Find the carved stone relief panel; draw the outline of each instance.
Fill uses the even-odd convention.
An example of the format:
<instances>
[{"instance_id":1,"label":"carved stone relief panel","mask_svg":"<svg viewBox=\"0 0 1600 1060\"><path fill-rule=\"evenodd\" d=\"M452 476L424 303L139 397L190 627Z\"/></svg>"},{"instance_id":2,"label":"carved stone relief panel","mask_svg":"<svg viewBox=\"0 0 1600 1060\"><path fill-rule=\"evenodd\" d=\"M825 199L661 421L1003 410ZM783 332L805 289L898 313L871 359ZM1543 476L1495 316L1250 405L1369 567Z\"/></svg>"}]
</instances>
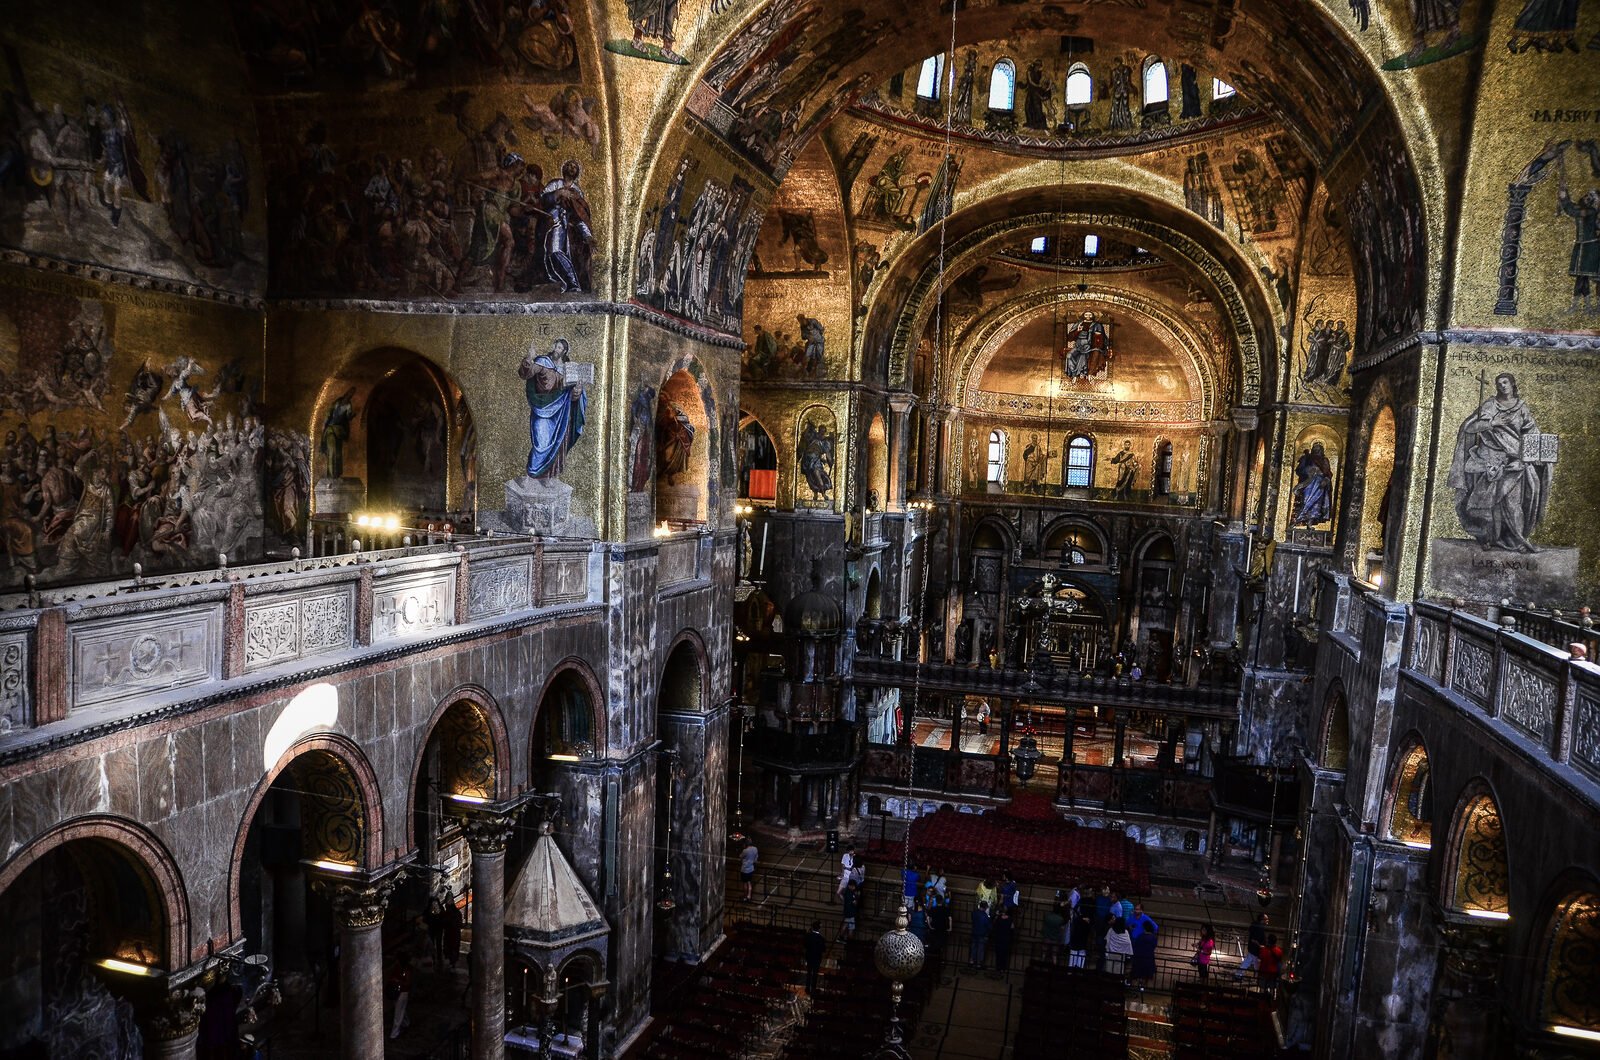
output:
<instances>
[{"instance_id":1,"label":"carved stone relief panel","mask_svg":"<svg viewBox=\"0 0 1600 1060\"><path fill-rule=\"evenodd\" d=\"M29 685L27 635L21 632L0 636L0 735L29 726L31 722L31 705Z\"/></svg>"},{"instance_id":2,"label":"carved stone relief panel","mask_svg":"<svg viewBox=\"0 0 1600 1060\"><path fill-rule=\"evenodd\" d=\"M1487 706L1492 679L1493 654L1490 648L1462 637L1457 640L1450 686L1480 706Z\"/></svg>"},{"instance_id":3,"label":"carved stone relief panel","mask_svg":"<svg viewBox=\"0 0 1600 1060\"><path fill-rule=\"evenodd\" d=\"M665 587L693 580L696 575L696 560L699 542L697 538L680 538L663 542L660 548L658 564L658 584Z\"/></svg>"},{"instance_id":4,"label":"carved stone relief panel","mask_svg":"<svg viewBox=\"0 0 1600 1060\"><path fill-rule=\"evenodd\" d=\"M531 559L519 558L500 562L471 566L469 574L468 616L473 620L531 608Z\"/></svg>"},{"instance_id":5,"label":"carved stone relief panel","mask_svg":"<svg viewBox=\"0 0 1600 1060\"><path fill-rule=\"evenodd\" d=\"M245 666L247 671L297 658L299 654L299 638L298 631L299 603L296 599L284 602L245 607Z\"/></svg>"},{"instance_id":6,"label":"carved stone relief panel","mask_svg":"<svg viewBox=\"0 0 1600 1060\"><path fill-rule=\"evenodd\" d=\"M334 591L288 597L270 597L258 603L247 602L245 613L245 668L247 672L284 662L346 648L352 644L353 634L351 589L341 588Z\"/></svg>"},{"instance_id":7,"label":"carved stone relief panel","mask_svg":"<svg viewBox=\"0 0 1600 1060\"><path fill-rule=\"evenodd\" d=\"M1499 713L1504 718L1548 746L1553 736L1555 724L1555 715L1559 692L1556 683L1548 677L1538 673L1519 662L1508 659L1499 688Z\"/></svg>"},{"instance_id":8,"label":"carved stone relief panel","mask_svg":"<svg viewBox=\"0 0 1600 1060\"><path fill-rule=\"evenodd\" d=\"M1600 697L1581 691L1576 698L1572 736L1571 760L1574 765L1595 778L1600 779Z\"/></svg>"},{"instance_id":9,"label":"carved stone relief panel","mask_svg":"<svg viewBox=\"0 0 1600 1060\"><path fill-rule=\"evenodd\" d=\"M1350 601L1347 622L1347 631L1352 639L1360 646L1363 638L1367 613L1367 604L1364 598L1353 594Z\"/></svg>"},{"instance_id":10,"label":"carved stone relief panel","mask_svg":"<svg viewBox=\"0 0 1600 1060\"><path fill-rule=\"evenodd\" d=\"M452 624L454 616L455 575L453 570L399 577L387 580L375 588L373 597L372 636L374 642L419 634Z\"/></svg>"},{"instance_id":11,"label":"carved stone relief panel","mask_svg":"<svg viewBox=\"0 0 1600 1060\"><path fill-rule=\"evenodd\" d=\"M221 604L151 615L134 613L85 622L68 627L71 701L74 709L130 699L155 692L206 682L220 678L223 611Z\"/></svg>"},{"instance_id":12,"label":"carved stone relief panel","mask_svg":"<svg viewBox=\"0 0 1600 1060\"><path fill-rule=\"evenodd\" d=\"M353 642L353 603L352 590L339 591L302 598L300 611L301 627L301 655L308 656L350 647Z\"/></svg>"},{"instance_id":13,"label":"carved stone relief panel","mask_svg":"<svg viewBox=\"0 0 1600 1060\"><path fill-rule=\"evenodd\" d=\"M588 594L588 553L570 553L554 554L546 552L543 559L540 600L545 605L580 601L586 599Z\"/></svg>"},{"instance_id":14,"label":"carved stone relief panel","mask_svg":"<svg viewBox=\"0 0 1600 1060\"><path fill-rule=\"evenodd\" d=\"M1437 683L1443 683L1444 640L1442 627L1437 621L1419 616L1413 627L1411 668L1424 674Z\"/></svg>"}]
</instances>

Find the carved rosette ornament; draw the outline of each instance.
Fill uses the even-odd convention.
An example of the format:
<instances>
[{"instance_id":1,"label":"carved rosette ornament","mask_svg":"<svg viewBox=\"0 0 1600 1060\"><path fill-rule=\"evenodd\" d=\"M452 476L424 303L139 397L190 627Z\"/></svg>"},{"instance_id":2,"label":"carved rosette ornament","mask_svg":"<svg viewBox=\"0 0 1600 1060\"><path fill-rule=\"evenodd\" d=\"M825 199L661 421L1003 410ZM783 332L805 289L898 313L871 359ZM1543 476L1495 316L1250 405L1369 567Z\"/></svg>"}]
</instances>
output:
<instances>
[{"instance_id":1,"label":"carved rosette ornament","mask_svg":"<svg viewBox=\"0 0 1600 1060\"><path fill-rule=\"evenodd\" d=\"M204 991L196 987L166 996L156 1003L146 1021L146 1029L153 1038L162 1041L176 1041L197 1033L206 1005L206 996Z\"/></svg>"},{"instance_id":2,"label":"carved rosette ornament","mask_svg":"<svg viewBox=\"0 0 1600 1060\"><path fill-rule=\"evenodd\" d=\"M314 888L329 900L336 920L341 927L358 928L374 927L381 924L385 915L388 901L396 884L396 879L388 878L380 881L366 882L331 880L314 880Z\"/></svg>"},{"instance_id":3,"label":"carved rosette ornament","mask_svg":"<svg viewBox=\"0 0 1600 1060\"><path fill-rule=\"evenodd\" d=\"M460 817L463 832L474 855L502 854L515 827L515 820L512 814L481 812Z\"/></svg>"}]
</instances>

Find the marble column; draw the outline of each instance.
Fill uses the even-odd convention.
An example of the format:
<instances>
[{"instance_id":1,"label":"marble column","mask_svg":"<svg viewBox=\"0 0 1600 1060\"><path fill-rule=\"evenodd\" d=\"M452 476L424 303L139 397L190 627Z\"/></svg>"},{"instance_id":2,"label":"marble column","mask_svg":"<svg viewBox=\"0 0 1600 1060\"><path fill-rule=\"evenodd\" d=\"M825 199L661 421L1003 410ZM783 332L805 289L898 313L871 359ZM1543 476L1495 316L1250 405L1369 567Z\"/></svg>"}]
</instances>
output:
<instances>
[{"instance_id":1,"label":"marble column","mask_svg":"<svg viewBox=\"0 0 1600 1060\"><path fill-rule=\"evenodd\" d=\"M385 1056L383 949L381 931L388 901L396 881L391 877L377 882L319 880L316 886L328 897L339 932L340 947L339 966L341 1041L341 1056L348 1060L368 1060Z\"/></svg>"},{"instance_id":2,"label":"marble column","mask_svg":"<svg viewBox=\"0 0 1600 1060\"><path fill-rule=\"evenodd\" d=\"M469 961L471 972L471 1060L503 1060L505 1028L505 872L506 846L516 823L511 815L483 813L463 820L463 830L471 849L472 923L472 939Z\"/></svg>"},{"instance_id":3,"label":"marble column","mask_svg":"<svg viewBox=\"0 0 1600 1060\"><path fill-rule=\"evenodd\" d=\"M1259 419L1256 409L1236 408L1230 411L1234 427L1234 451L1231 472L1229 515L1231 520L1243 524L1249 524L1253 514L1248 510L1248 499L1255 469L1253 448Z\"/></svg>"},{"instance_id":4,"label":"marble column","mask_svg":"<svg viewBox=\"0 0 1600 1060\"><path fill-rule=\"evenodd\" d=\"M146 1041L146 1057L150 1060L196 1060L198 1030L205 1007L205 992L198 987L166 996L153 1006L144 1022Z\"/></svg>"}]
</instances>

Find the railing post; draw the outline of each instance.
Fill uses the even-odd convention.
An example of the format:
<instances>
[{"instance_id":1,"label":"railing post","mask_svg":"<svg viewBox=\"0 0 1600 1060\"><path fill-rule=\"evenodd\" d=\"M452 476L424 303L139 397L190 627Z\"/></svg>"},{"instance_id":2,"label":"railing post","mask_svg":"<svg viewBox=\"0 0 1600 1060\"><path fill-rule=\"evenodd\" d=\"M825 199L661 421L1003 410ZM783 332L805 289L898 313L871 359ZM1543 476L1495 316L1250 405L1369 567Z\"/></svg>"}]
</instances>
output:
<instances>
[{"instance_id":1,"label":"railing post","mask_svg":"<svg viewBox=\"0 0 1600 1060\"><path fill-rule=\"evenodd\" d=\"M245 672L245 590L243 584L236 581L230 584L224 619L222 674L224 679L236 678Z\"/></svg>"},{"instance_id":2,"label":"railing post","mask_svg":"<svg viewBox=\"0 0 1600 1060\"><path fill-rule=\"evenodd\" d=\"M1562 669L1562 683L1556 720L1554 745L1549 749L1555 762L1565 764L1570 763L1578 688L1576 660L1569 659Z\"/></svg>"},{"instance_id":3,"label":"railing post","mask_svg":"<svg viewBox=\"0 0 1600 1060\"><path fill-rule=\"evenodd\" d=\"M38 726L65 719L70 710L67 626L64 609L51 608L40 612L34 633L33 654L33 700L32 725Z\"/></svg>"}]
</instances>

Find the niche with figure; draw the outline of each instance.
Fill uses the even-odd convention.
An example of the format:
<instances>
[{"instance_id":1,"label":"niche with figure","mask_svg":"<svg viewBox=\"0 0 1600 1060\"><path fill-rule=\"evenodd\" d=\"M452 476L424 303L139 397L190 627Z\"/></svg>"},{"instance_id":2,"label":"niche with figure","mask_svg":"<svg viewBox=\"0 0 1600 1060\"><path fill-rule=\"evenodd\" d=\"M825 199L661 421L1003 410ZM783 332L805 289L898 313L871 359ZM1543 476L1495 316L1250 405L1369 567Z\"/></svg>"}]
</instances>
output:
<instances>
[{"instance_id":1,"label":"niche with figure","mask_svg":"<svg viewBox=\"0 0 1600 1060\"><path fill-rule=\"evenodd\" d=\"M656 410L656 496L657 518L675 528L703 524L707 517L711 442L706 399L699 385L687 370L680 370L668 378L661 388Z\"/></svg>"}]
</instances>

